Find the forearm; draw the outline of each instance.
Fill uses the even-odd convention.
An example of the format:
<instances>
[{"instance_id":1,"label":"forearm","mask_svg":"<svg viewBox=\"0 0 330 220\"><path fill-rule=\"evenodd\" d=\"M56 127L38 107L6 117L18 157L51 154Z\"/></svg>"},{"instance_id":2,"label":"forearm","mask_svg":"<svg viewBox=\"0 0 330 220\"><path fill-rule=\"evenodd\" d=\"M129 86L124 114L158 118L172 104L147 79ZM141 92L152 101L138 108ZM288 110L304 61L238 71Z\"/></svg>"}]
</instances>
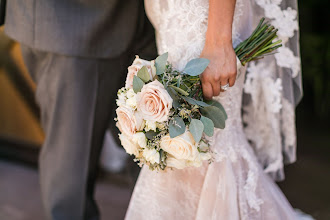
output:
<instances>
[{"instance_id":1,"label":"forearm","mask_svg":"<svg viewBox=\"0 0 330 220\"><path fill-rule=\"evenodd\" d=\"M210 99L214 96L218 96L221 90L220 85L224 86L228 84L233 87L236 79L236 56L232 44L232 26L235 8L236 0L209 0L209 13L205 44L204 48L201 54L201 57L209 59L210 63L201 76L204 98Z\"/></svg>"},{"instance_id":2,"label":"forearm","mask_svg":"<svg viewBox=\"0 0 330 220\"><path fill-rule=\"evenodd\" d=\"M232 43L232 26L235 8L236 0L209 0L209 9L208 26L206 36L206 45L220 45L224 43Z\"/></svg>"}]
</instances>

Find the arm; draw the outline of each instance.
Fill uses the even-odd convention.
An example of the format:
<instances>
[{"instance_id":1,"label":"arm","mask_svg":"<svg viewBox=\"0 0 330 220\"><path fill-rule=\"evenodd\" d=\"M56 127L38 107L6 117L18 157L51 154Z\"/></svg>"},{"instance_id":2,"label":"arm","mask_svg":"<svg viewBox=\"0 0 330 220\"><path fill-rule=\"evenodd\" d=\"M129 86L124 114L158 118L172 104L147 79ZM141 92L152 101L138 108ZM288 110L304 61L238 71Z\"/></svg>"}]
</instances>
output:
<instances>
[{"instance_id":1,"label":"arm","mask_svg":"<svg viewBox=\"0 0 330 220\"><path fill-rule=\"evenodd\" d=\"M201 56L210 60L210 64L209 65L201 76L201 79L203 88L203 92L206 99L210 99L214 96L220 95L220 85L225 86L228 82L231 87L235 82L237 72L236 67L236 56L232 44L232 26L235 7L236 0L209 0L209 9L208 28L207 28L205 45L203 50Z\"/></svg>"}]
</instances>

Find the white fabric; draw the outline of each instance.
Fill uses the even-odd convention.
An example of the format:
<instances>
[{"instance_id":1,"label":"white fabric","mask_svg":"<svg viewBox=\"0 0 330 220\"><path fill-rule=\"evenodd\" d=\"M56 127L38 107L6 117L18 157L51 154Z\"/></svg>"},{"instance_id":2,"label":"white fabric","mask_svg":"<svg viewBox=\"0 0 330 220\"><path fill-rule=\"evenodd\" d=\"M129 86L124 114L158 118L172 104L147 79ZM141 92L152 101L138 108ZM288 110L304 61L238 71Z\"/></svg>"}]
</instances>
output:
<instances>
[{"instance_id":1,"label":"white fabric","mask_svg":"<svg viewBox=\"0 0 330 220\"><path fill-rule=\"evenodd\" d=\"M241 115L242 99L245 75L245 70L243 67L241 76L237 80L235 86L230 88L215 99L222 103L228 115L225 130L216 129L214 136L210 140L212 149L215 153L215 161L210 164L206 163L200 168L190 168L182 170L169 170L165 172L150 171L147 167L143 167L134 190L126 217L127 220L170 219L199 219L203 220L208 219L259 219L274 220L296 219L293 209L271 178L265 174L248 142L243 130ZM177 69L182 69L189 60L199 56L204 45L208 14L208 0L145 0L146 11L156 30L157 41L159 53L169 52L169 60ZM249 35L252 30L252 17L250 1L245 0L237 0L233 28L233 37L235 44ZM275 82L274 87L278 86Z\"/></svg>"},{"instance_id":2,"label":"white fabric","mask_svg":"<svg viewBox=\"0 0 330 220\"><path fill-rule=\"evenodd\" d=\"M251 14L253 14L253 26L257 25L261 17L266 17L278 30L278 36L282 41L283 45L274 56L269 56L257 62L250 64L248 70L247 77L244 88L243 105L243 121L246 126L244 128L246 135L252 146L259 161L266 172L271 175L274 180L284 180L283 163L293 163L296 159L296 141L295 118L294 110L296 105L301 100L302 92L298 29L297 4L296 0L251 0L252 6Z\"/></svg>"}]
</instances>

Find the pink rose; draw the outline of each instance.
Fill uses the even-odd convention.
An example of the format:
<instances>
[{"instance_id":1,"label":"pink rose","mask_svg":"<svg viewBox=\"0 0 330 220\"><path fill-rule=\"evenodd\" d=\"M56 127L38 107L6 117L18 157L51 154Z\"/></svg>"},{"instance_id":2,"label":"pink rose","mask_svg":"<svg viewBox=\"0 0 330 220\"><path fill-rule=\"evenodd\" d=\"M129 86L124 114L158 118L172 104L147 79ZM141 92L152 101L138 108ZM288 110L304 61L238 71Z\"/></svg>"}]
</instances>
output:
<instances>
[{"instance_id":1,"label":"pink rose","mask_svg":"<svg viewBox=\"0 0 330 220\"><path fill-rule=\"evenodd\" d=\"M132 65L128 67L128 71L126 81L125 87L128 88L133 88L133 79L136 74L137 76L138 71L144 66L146 66L151 80L153 80L156 74L156 69L154 65L154 61L148 61L141 59L137 56L136 56L135 60L134 60Z\"/></svg>"},{"instance_id":2,"label":"pink rose","mask_svg":"<svg viewBox=\"0 0 330 220\"><path fill-rule=\"evenodd\" d=\"M143 86L142 90L137 95L137 108L142 114L144 119L152 121L163 122L168 120L169 112L172 107L173 100L163 86L159 81L156 80Z\"/></svg>"},{"instance_id":3,"label":"pink rose","mask_svg":"<svg viewBox=\"0 0 330 220\"><path fill-rule=\"evenodd\" d=\"M199 151L198 153L197 145L192 135L188 130L184 133L174 138L170 138L169 134L161 138L160 147L176 159L181 160L188 160L192 161L195 160L198 155Z\"/></svg>"},{"instance_id":4,"label":"pink rose","mask_svg":"<svg viewBox=\"0 0 330 220\"><path fill-rule=\"evenodd\" d=\"M123 106L121 106L116 109L117 117L118 121L117 126L121 132L129 136L130 136L136 133L136 131L139 131L143 129L143 119L140 114L133 111L133 110Z\"/></svg>"}]
</instances>

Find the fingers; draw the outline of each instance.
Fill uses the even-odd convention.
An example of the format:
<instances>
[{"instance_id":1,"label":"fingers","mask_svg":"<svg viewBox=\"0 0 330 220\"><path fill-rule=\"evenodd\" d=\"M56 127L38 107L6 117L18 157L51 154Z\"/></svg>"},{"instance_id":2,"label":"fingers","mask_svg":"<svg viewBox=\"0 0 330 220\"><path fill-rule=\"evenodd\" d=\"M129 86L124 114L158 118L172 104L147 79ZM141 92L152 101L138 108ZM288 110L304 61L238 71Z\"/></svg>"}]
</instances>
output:
<instances>
[{"instance_id":1,"label":"fingers","mask_svg":"<svg viewBox=\"0 0 330 220\"><path fill-rule=\"evenodd\" d=\"M224 86L228 84L228 78L226 77L222 77L220 81L220 86ZM221 92L224 92L226 90L221 89Z\"/></svg>"},{"instance_id":2,"label":"fingers","mask_svg":"<svg viewBox=\"0 0 330 220\"><path fill-rule=\"evenodd\" d=\"M234 72L230 74L229 75L229 80L228 78L229 85L230 87L234 86L236 79L237 75L237 71L235 67L235 72Z\"/></svg>"},{"instance_id":3,"label":"fingers","mask_svg":"<svg viewBox=\"0 0 330 220\"><path fill-rule=\"evenodd\" d=\"M203 94L205 98L205 99L210 100L212 99L213 95L213 89L211 83L207 82L203 82L202 84Z\"/></svg>"},{"instance_id":4,"label":"fingers","mask_svg":"<svg viewBox=\"0 0 330 220\"><path fill-rule=\"evenodd\" d=\"M236 79L236 75L234 76L229 78L229 85L230 87L234 86Z\"/></svg>"},{"instance_id":5,"label":"fingers","mask_svg":"<svg viewBox=\"0 0 330 220\"><path fill-rule=\"evenodd\" d=\"M230 87L234 86L236 79L237 74L236 71L235 72L229 73L228 72L227 77L223 77L221 80L221 86L223 86L227 84L229 84Z\"/></svg>"},{"instance_id":6,"label":"fingers","mask_svg":"<svg viewBox=\"0 0 330 220\"><path fill-rule=\"evenodd\" d=\"M215 81L215 80L211 82L213 92L213 96L218 96L220 93L220 89L221 91L220 86L220 81Z\"/></svg>"},{"instance_id":7,"label":"fingers","mask_svg":"<svg viewBox=\"0 0 330 220\"><path fill-rule=\"evenodd\" d=\"M234 86L236 80L237 74L237 68L235 65L235 71L230 74L229 75L229 80L228 78L229 85L230 87Z\"/></svg>"}]
</instances>

